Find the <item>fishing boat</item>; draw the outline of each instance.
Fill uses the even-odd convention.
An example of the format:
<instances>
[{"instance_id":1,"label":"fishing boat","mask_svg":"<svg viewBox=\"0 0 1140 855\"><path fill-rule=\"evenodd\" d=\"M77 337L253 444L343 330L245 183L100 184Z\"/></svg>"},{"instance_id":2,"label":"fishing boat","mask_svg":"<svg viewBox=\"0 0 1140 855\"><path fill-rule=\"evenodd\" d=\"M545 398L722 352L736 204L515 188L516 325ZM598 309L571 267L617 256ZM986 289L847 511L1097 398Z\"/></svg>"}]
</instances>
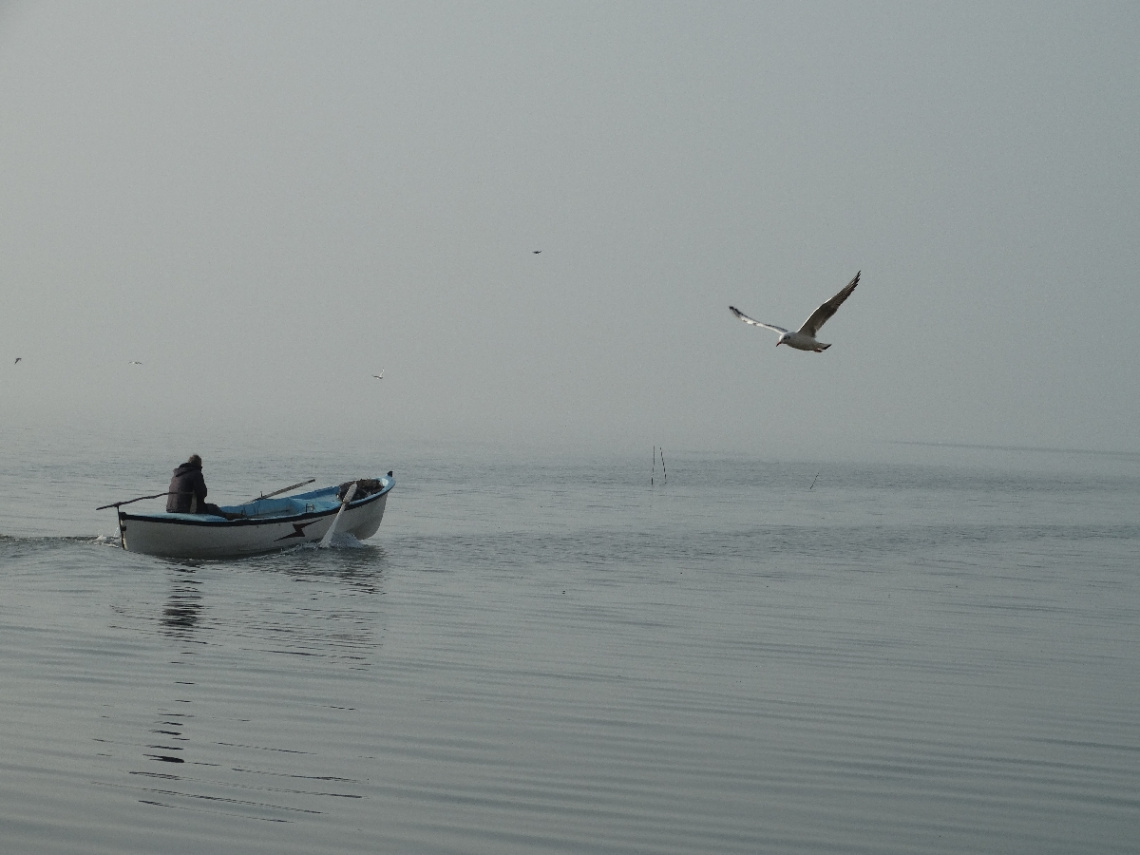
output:
<instances>
[{"instance_id":1,"label":"fishing boat","mask_svg":"<svg viewBox=\"0 0 1140 855\"><path fill-rule=\"evenodd\" d=\"M333 534L349 534L362 541L375 534L381 523L388 495L396 482L390 472L382 478L352 481L286 497L276 495L292 488L265 495L244 504L220 506L223 516L206 513L134 513L122 510L121 506L140 499L135 499L103 506L117 508L121 546L129 551L174 558L225 558L273 551L315 541L327 546Z\"/></svg>"}]
</instances>

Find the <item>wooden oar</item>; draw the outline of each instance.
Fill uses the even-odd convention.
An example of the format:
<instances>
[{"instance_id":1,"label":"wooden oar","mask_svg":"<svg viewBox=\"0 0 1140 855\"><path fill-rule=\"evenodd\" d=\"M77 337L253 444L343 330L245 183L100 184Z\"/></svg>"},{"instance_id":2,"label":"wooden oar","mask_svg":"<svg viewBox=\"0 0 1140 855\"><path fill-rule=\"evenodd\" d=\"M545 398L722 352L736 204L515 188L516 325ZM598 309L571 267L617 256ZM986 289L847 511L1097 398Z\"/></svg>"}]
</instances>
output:
<instances>
[{"instance_id":1,"label":"wooden oar","mask_svg":"<svg viewBox=\"0 0 1140 855\"><path fill-rule=\"evenodd\" d=\"M310 479L279 489L268 494L264 494L250 501L257 501L275 496L314 482L316 478L310 478Z\"/></svg>"},{"instance_id":2,"label":"wooden oar","mask_svg":"<svg viewBox=\"0 0 1140 855\"><path fill-rule=\"evenodd\" d=\"M320 542L319 547L324 548L328 547L335 531L342 513L347 505L352 499L356 491L357 483L353 482L349 487L338 511L330 527Z\"/></svg>"},{"instance_id":3,"label":"wooden oar","mask_svg":"<svg viewBox=\"0 0 1140 855\"><path fill-rule=\"evenodd\" d=\"M124 505L136 502L141 500L157 498L172 495L181 495L184 493L174 492L164 492L162 493L139 497L98 507L96 510L101 510L113 507L117 508Z\"/></svg>"}]
</instances>

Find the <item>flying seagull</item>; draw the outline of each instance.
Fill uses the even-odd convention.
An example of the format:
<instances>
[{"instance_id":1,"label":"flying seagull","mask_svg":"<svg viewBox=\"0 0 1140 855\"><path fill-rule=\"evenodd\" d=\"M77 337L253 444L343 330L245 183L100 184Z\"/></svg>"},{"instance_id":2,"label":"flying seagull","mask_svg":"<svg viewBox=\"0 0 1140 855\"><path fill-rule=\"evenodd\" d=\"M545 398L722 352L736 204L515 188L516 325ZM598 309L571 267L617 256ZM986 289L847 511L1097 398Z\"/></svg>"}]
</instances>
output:
<instances>
[{"instance_id":1,"label":"flying seagull","mask_svg":"<svg viewBox=\"0 0 1140 855\"><path fill-rule=\"evenodd\" d=\"M22 357L16 357L14 364L18 364L22 359Z\"/></svg>"},{"instance_id":2,"label":"flying seagull","mask_svg":"<svg viewBox=\"0 0 1140 855\"><path fill-rule=\"evenodd\" d=\"M534 254L539 254L543 251L541 250L535 250L531 252Z\"/></svg>"},{"instance_id":3,"label":"flying seagull","mask_svg":"<svg viewBox=\"0 0 1140 855\"><path fill-rule=\"evenodd\" d=\"M382 380L383 378L383 369L379 374L375 374L371 376L375 378L375 379Z\"/></svg>"},{"instance_id":4,"label":"flying seagull","mask_svg":"<svg viewBox=\"0 0 1140 855\"><path fill-rule=\"evenodd\" d=\"M143 363L139 361L134 360L130 360L129 364L134 365L142 365Z\"/></svg>"},{"instance_id":5,"label":"flying seagull","mask_svg":"<svg viewBox=\"0 0 1140 855\"><path fill-rule=\"evenodd\" d=\"M785 344L798 350L821 352L832 346L827 343L821 343L816 338L818 331L852 293L859 282L861 270L840 292L822 304L811 314L798 331L790 331L781 327L757 321L746 315L734 306L729 307L735 316L742 321L752 325L766 328L781 333L776 345Z\"/></svg>"}]
</instances>

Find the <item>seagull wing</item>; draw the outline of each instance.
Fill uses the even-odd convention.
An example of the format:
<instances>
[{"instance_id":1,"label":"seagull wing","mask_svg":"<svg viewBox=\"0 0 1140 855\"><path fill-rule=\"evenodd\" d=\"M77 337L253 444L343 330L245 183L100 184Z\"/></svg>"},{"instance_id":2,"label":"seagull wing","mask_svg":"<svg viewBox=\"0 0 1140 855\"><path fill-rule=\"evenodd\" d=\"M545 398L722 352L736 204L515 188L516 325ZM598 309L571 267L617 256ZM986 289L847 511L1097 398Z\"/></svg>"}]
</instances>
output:
<instances>
[{"instance_id":1,"label":"seagull wing","mask_svg":"<svg viewBox=\"0 0 1140 855\"><path fill-rule=\"evenodd\" d=\"M830 299L819 306L804 323L798 332L815 338L819 330L827 320L831 318L840 306L851 294L858 284L861 272L860 270L855 276L843 289Z\"/></svg>"},{"instance_id":2,"label":"seagull wing","mask_svg":"<svg viewBox=\"0 0 1140 855\"><path fill-rule=\"evenodd\" d=\"M746 315L734 306L730 306L730 311L740 320L748 324L765 328L775 331L782 334L789 331L778 326L760 322Z\"/></svg>"}]
</instances>

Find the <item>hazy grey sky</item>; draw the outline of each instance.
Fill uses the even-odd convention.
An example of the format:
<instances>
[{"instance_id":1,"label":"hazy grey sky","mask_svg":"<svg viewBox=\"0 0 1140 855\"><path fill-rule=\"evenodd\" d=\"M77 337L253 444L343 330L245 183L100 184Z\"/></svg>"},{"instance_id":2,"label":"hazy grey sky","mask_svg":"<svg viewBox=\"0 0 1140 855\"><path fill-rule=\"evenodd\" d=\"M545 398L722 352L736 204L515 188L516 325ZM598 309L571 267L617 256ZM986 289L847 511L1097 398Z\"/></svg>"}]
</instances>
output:
<instances>
[{"instance_id":1,"label":"hazy grey sky","mask_svg":"<svg viewBox=\"0 0 1140 855\"><path fill-rule=\"evenodd\" d=\"M64 425L112 433L161 426L200 450L199 437L248 436L289 419L301 432L341 426L391 442L434 439L559 446L718 449L822 456L851 442L935 441L1140 450L1140 287L1140 7L1133 3L354 3L204 2L4 3L0 20L0 432ZM820 336L835 346L819 356L775 348L776 336L737 322L729 303L762 320L794 327L861 269L863 283Z\"/></svg>"}]
</instances>

